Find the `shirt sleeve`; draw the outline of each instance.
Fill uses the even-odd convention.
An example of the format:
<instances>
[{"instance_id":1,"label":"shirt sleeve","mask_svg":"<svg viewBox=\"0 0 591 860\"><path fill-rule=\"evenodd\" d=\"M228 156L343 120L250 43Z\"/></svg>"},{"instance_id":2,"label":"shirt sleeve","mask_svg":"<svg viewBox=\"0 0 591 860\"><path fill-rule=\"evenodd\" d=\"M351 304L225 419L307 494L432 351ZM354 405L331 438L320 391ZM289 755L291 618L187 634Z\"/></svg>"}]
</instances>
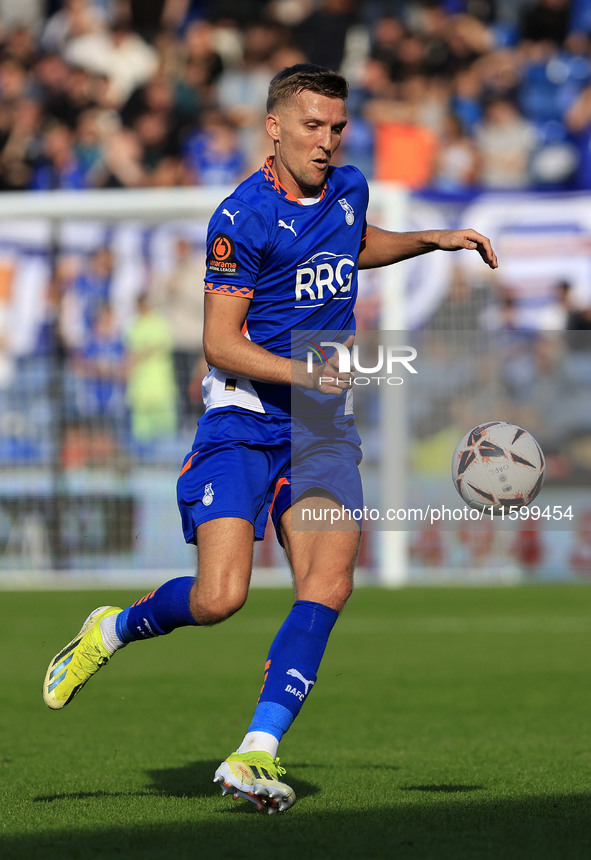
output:
<instances>
[{"instance_id":1,"label":"shirt sleeve","mask_svg":"<svg viewBox=\"0 0 591 860\"><path fill-rule=\"evenodd\" d=\"M250 298L254 295L266 249L268 230L260 214L243 201L235 198L228 198L218 208L210 220L207 238L207 249L205 283L205 291Z\"/></svg>"}]
</instances>

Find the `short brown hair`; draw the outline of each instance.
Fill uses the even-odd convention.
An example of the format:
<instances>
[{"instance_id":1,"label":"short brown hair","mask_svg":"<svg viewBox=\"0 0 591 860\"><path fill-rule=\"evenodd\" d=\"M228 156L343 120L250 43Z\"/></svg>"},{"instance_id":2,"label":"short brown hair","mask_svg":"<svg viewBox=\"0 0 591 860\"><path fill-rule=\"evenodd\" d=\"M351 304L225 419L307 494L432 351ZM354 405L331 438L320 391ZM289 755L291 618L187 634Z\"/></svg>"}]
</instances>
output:
<instances>
[{"instance_id":1,"label":"short brown hair","mask_svg":"<svg viewBox=\"0 0 591 860\"><path fill-rule=\"evenodd\" d=\"M303 91L309 91L333 98L346 100L348 96L348 84L345 78L338 73L324 67L309 63L301 63L285 68L277 73L270 82L267 101L267 113L272 112L278 104Z\"/></svg>"}]
</instances>

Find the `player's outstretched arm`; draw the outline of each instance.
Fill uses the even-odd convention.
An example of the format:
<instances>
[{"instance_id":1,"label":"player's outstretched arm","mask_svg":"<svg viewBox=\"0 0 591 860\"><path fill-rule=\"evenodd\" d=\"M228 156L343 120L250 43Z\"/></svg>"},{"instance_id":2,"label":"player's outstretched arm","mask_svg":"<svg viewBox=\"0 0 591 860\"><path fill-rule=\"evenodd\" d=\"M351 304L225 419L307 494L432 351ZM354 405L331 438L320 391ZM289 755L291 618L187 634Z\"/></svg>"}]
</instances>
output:
<instances>
[{"instance_id":1,"label":"player's outstretched arm","mask_svg":"<svg viewBox=\"0 0 591 860\"><path fill-rule=\"evenodd\" d=\"M351 374L339 371L337 356L332 356L325 365L315 366L313 372L309 373L305 362L292 360L272 353L245 337L242 332L251 299L208 292L205 296L205 315L203 339L204 353L208 364L227 374L275 384L296 385L330 394L342 394L350 384ZM349 348L353 342L352 336L345 344Z\"/></svg>"},{"instance_id":2,"label":"player's outstretched arm","mask_svg":"<svg viewBox=\"0 0 591 860\"><path fill-rule=\"evenodd\" d=\"M464 249L477 251L485 263L492 269L498 268L498 261L489 238L470 228L454 230L436 230L398 233L383 230L368 224L365 242L359 255L359 268L374 268L388 265L436 250L453 251Z\"/></svg>"}]
</instances>

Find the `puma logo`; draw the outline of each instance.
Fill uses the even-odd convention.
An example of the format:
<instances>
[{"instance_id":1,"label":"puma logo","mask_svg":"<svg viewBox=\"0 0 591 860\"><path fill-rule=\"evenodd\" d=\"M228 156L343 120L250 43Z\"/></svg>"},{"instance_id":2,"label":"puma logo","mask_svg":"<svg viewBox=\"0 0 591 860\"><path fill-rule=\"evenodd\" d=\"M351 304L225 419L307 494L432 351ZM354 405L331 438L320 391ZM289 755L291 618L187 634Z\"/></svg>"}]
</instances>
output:
<instances>
[{"instance_id":1,"label":"puma logo","mask_svg":"<svg viewBox=\"0 0 591 860\"><path fill-rule=\"evenodd\" d=\"M286 674L298 679L304 684L305 688L304 695L307 695L309 687L313 686L315 682L307 680L303 676L298 670L292 668L287 670Z\"/></svg>"},{"instance_id":2,"label":"puma logo","mask_svg":"<svg viewBox=\"0 0 591 860\"><path fill-rule=\"evenodd\" d=\"M296 219L292 219L291 224L288 225L284 220L280 219L278 222L278 226L280 226L284 228L290 230L297 238L297 234L293 226L294 220Z\"/></svg>"},{"instance_id":3,"label":"puma logo","mask_svg":"<svg viewBox=\"0 0 591 860\"><path fill-rule=\"evenodd\" d=\"M224 208L221 213L224 214L228 217L229 217L232 223L233 226L234 224L234 219L239 212L241 210L237 210L235 213L231 214L228 210Z\"/></svg>"}]
</instances>

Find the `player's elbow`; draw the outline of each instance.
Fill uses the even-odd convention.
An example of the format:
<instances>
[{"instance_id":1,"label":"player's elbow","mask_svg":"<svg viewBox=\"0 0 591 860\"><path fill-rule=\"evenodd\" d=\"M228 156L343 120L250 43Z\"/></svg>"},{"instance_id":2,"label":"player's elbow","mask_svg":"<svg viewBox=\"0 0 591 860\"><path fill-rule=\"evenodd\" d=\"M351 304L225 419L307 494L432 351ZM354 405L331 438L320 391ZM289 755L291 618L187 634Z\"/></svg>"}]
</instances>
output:
<instances>
[{"instance_id":1,"label":"player's elbow","mask_svg":"<svg viewBox=\"0 0 591 860\"><path fill-rule=\"evenodd\" d=\"M225 359L227 355L227 348L221 335L206 327L204 331L203 340L203 346L205 359L208 365L224 370Z\"/></svg>"},{"instance_id":2,"label":"player's elbow","mask_svg":"<svg viewBox=\"0 0 591 860\"><path fill-rule=\"evenodd\" d=\"M206 329L203 336L203 350L205 359L208 365L212 366L216 366L215 358L217 353L215 340Z\"/></svg>"}]
</instances>

